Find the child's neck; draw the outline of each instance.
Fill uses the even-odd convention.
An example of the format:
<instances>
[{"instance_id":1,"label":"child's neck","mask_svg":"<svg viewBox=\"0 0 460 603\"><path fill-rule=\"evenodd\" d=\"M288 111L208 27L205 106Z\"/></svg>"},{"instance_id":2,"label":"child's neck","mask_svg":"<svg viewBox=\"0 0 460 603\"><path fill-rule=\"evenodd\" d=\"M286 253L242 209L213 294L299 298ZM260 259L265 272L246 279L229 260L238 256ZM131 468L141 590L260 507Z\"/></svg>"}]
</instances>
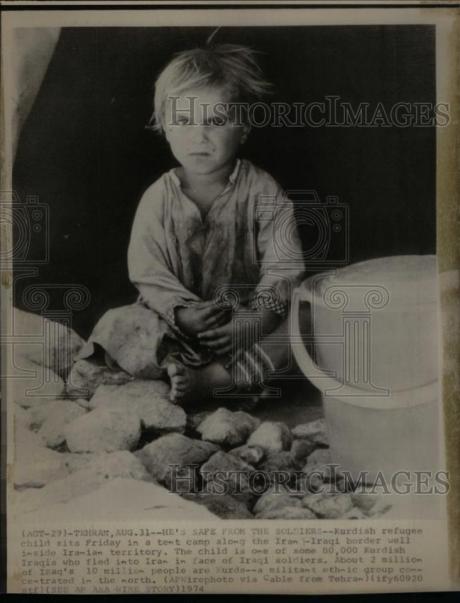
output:
<instances>
[{"instance_id":1,"label":"child's neck","mask_svg":"<svg viewBox=\"0 0 460 603\"><path fill-rule=\"evenodd\" d=\"M235 166L235 160L215 171L209 174L196 174L187 172L183 167L179 168L179 175L183 189L185 190L194 191L216 190L220 187L225 187L228 181L229 177L233 171Z\"/></svg>"},{"instance_id":2,"label":"child's neck","mask_svg":"<svg viewBox=\"0 0 460 603\"><path fill-rule=\"evenodd\" d=\"M203 219L206 217L209 209L215 200L219 197L226 187L229 177L234 168L235 162L233 162L211 174L188 174L183 167L179 168L178 173L184 193L196 204L199 209Z\"/></svg>"}]
</instances>

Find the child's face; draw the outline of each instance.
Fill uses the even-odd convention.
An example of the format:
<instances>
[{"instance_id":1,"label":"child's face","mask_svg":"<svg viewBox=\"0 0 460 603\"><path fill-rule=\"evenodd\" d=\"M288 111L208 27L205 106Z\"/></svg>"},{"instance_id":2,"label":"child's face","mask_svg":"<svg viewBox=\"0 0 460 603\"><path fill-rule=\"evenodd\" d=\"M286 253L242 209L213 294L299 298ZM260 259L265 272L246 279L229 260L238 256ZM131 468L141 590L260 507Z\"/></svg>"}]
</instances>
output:
<instances>
[{"instance_id":1,"label":"child's face","mask_svg":"<svg viewBox=\"0 0 460 603\"><path fill-rule=\"evenodd\" d=\"M236 125L225 117L224 105L229 102L228 96L222 88L195 88L184 91L177 99L167 99L165 133L173 154L189 175L211 175L232 164L239 147L247 134L248 128L242 125Z\"/></svg>"}]
</instances>

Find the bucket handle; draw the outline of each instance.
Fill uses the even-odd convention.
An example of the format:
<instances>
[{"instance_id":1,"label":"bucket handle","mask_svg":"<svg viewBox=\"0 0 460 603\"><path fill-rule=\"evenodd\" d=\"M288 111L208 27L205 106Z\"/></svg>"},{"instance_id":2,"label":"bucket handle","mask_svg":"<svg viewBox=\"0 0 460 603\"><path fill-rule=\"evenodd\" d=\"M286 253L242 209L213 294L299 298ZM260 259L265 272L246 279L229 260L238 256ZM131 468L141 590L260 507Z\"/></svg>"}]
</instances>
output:
<instances>
[{"instance_id":1,"label":"bucket handle","mask_svg":"<svg viewBox=\"0 0 460 603\"><path fill-rule=\"evenodd\" d=\"M302 340L300 329L299 310L300 302L305 301L312 304L312 293L304 283L293 290L290 321L291 327L291 348L298 365L308 380L319 389L324 397L336 398L350 403L356 406L371 408L375 410L399 409L435 401L437 401L440 395L438 380L415 389L399 390L395 392L395 396L391 396L391 392L385 396L375 394L371 395L363 389L356 388L341 382L329 375L314 362L307 350ZM377 402L378 398L382 402Z\"/></svg>"},{"instance_id":2,"label":"bucket handle","mask_svg":"<svg viewBox=\"0 0 460 603\"><path fill-rule=\"evenodd\" d=\"M302 340L300 329L299 307L302 300L312 305L312 295L310 290L306 285L302 285L294 290L291 308L291 323L292 327L291 338L291 347L298 365L310 381L322 392L331 389L336 389L340 386L339 382L335 380L333 376L327 374L327 372L319 368L315 363L308 352Z\"/></svg>"}]
</instances>

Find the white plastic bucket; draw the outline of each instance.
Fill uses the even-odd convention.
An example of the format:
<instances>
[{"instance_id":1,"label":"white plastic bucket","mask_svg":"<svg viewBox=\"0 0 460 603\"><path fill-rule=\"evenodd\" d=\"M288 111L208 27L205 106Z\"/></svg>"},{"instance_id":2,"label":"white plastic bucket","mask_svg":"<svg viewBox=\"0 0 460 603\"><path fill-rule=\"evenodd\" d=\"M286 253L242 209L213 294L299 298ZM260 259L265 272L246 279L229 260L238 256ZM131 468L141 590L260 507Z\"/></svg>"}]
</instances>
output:
<instances>
[{"instance_id":1,"label":"white plastic bucket","mask_svg":"<svg viewBox=\"0 0 460 603\"><path fill-rule=\"evenodd\" d=\"M337 271L316 275L305 281L302 287L302 296L311 303L312 322L315 338L315 356L318 364L324 371L332 371L339 381L348 383L364 389L379 389L402 390L422 386L438 379L438 329L437 302L438 294L436 257L431 255L419 256L414 255L379 258L351 265Z\"/></svg>"},{"instance_id":2,"label":"white plastic bucket","mask_svg":"<svg viewBox=\"0 0 460 603\"><path fill-rule=\"evenodd\" d=\"M375 310L378 320L370 320L376 354L372 360L372 380L366 382L362 377L362 368L366 338L355 337L352 348L353 358L345 361L336 352L331 353L332 344L345 335L339 328L338 308L328 308L317 292L333 291L336 285L340 285L342 291L350 285L352 293L358 279L332 279L330 274L321 275L328 286L315 290L310 278L294 291L291 313L291 346L298 365L305 375L322 393L326 423L328 428L332 459L356 477L365 471L372 480L380 471L388 478L400 471L436 471L439 467L439 358L430 350L423 359L419 352L415 361L410 355L423 344L428 344L437 351L437 307L433 295L431 259L429 259L430 270L419 279L413 278L412 314L408 298L404 296L404 286L398 289L399 294ZM302 340L302 332L299 322L299 305L301 301L309 302L316 321L314 331L320 326L323 330L313 333L313 348L321 360L321 368L313 361ZM366 263L367 277L360 270L359 286L368 286L383 282L391 294L391 282L379 280L379 270L371 270L371 261ZM352 295L351 321L366 323L365 312L360 314ZM344 345L340 348L342 355L351 351ZM343 325L344 317L342 305L339 322ZM422 331L424 322L430 338ZM427 291L428 301L423 298L423 290ZM385 363L383 370L378 363ZM419 360L424 367L420 371ZM418 300L419 308L413 305Z\"/></svg>"}]
</instances>

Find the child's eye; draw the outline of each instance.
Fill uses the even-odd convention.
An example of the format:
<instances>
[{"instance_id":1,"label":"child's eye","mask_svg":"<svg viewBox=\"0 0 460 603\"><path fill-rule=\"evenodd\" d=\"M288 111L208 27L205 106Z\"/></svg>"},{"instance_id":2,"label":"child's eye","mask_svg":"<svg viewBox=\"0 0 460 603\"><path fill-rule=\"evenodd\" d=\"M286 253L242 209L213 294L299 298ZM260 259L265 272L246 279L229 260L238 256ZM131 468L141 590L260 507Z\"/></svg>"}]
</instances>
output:
<instances>
[{"instance_id":1,"label":"child's eye","mask_svg":"<svg viewBox=\"0 0 460 603\"><path fill-rule=\"evenodd\" d=\"M175 121L176 125L188 125L190 121L188 117L184 116L178 117L177 117Z\"/></svg>"},{"instance_id":2,"label":"child's eye","mask_svg":"<svg viewBox=\"0 0 460 603\"><path fill-rule=\"evenodd\" d=\"M217 117L213 117L210 121L210 125L217 126L223 126L227 124L227 118L223 116L215 116Z\"/></svg>"}]
</instances>

